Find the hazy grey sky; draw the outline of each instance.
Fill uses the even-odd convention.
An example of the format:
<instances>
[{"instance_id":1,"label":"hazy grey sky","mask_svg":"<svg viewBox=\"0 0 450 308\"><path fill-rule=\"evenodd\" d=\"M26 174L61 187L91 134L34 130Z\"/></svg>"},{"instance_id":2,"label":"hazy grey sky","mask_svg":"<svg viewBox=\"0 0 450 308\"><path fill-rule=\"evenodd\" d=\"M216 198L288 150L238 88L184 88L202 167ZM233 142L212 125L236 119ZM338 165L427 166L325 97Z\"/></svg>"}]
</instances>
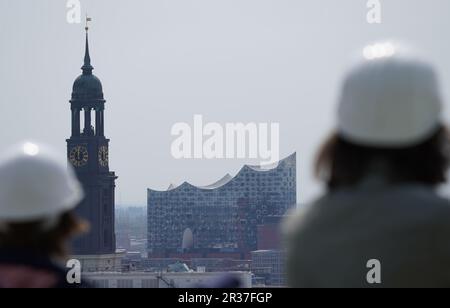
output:
<instances>
[{"instance_id":1,"label":"hazy grey sky","mask_svg":"<svg viewBox=\"0 0 450 308\"><path fill-rule=\"evenodd\" d=\"M146 204L146 188L165 189L172 183L178 184L186 180L197 185L207 185L221 178L225 173L235 174L243 164L255 162L242 160L174 160L169 151L174 138L170 135L171 126L178 121L192 123L194 114L202 114L206 122L280 122L281 157L298 152L298 202L305 202L320 192L321 185L313 179L311 170L314 154L321 141L333 129L336 97L340 79L349 60L349 55L364 44L386 38L398 38L417 46L438 65L447 97L450 80L450 0L383 0L383 24L370 26L366 21L366 0L136 0L128 1L106 0L81 0L82 6L93 18L90 37L92 62L97 76L102 80L106 99L106 134L111 140L111 167L119 177L117 184L117 203ZM70 134L70 95L73 82L80 73L84 49L84 26L66 23L66 0L0 0L0 148L24 139L36 139L51 144L65 154L66 140Z\"/></svg>"}]
</instances>

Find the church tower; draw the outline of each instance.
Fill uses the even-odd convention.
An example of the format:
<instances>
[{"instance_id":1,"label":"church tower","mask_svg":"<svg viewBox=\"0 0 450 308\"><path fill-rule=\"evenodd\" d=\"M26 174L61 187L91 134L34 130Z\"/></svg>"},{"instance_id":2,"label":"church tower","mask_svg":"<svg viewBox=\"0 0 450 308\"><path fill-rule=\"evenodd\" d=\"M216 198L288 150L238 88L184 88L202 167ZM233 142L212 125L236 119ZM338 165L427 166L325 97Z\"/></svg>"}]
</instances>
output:
<instances>
[{"instance_id":1,"label":"church tower","mask_svg":"<svg viewBox=\"0 0 450 308\"><path fill-rule=\"evenodd\" d=\"M86 25L86 42L84 62L82 73L74 82L72 96L70 101L72 129L71 137L67 141L67 153L69 162L73 165L77 175L84 188L85 198L76 210L78 215L90 222L90 232L74 240L72 250L75 255L90 255L115 254L115 233L114 228L115 212L115 173L109 170L109 139L105 138L104 125L104 119L105 103L101 81L92 73L93 69L89 52L88 28Z\"/></svg>"}]
</instances>

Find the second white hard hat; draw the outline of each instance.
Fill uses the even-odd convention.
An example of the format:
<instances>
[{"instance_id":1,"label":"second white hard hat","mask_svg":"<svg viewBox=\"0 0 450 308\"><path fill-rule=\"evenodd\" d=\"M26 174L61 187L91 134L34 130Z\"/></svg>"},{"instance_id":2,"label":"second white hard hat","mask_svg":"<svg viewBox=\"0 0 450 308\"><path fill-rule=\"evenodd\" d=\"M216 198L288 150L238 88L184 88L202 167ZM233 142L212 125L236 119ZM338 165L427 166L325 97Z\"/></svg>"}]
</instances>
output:
<instances>
[{"instance_id":1,"label":"second white hard hat","mask_svg":"<svg viewBox=\"0 0 450 308\"><path fill-rule=\"evenodd\" d=\"M82 189L72 169L68 166L64 158L57 156L54 151L42 145L28 142L13 147L0 158L0 223L22 223L53 218L76 207L83 197Z\"/></svg>"},{"instance_id":2,"label":"second white hard hat","mask_svg":"<svg viewBox=\"0 0 450 308\"><path fill-rule=\"evenodd\" d=\"M376 147L397 148L412 146L424 141L436 131L441 122L442 99L438 79L432 66L416 57L402 53L393 43L384 43L366 47L364 51L365 60L349 72L345 79L339 103L338 118L338 132L344 139L357 144Z\"/></svg>"}]
</instances>

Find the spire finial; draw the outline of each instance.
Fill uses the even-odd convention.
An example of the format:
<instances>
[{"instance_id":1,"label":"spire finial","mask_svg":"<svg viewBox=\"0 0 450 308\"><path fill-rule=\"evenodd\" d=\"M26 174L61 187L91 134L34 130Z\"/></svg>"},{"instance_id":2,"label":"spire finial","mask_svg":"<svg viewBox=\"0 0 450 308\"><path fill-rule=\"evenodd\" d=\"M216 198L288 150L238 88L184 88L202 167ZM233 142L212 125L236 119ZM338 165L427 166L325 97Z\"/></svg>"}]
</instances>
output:
<instances>
[{"instance_id":1,"label":"spire finial","mask_svg":"<svg viewBox=\"0 0 450 308\"><path fill-rule=\"evenodd\" d=\"M88 75L92 74L93 67L91 65L91 61L89 51L89 42L88 38L89 22L93 21L92 20L92 18L90 18L86 13L86 24L85 28L86 34L86 42L85 53L84 64L82 68L83 72L84 75Z\"/></svg>"},{"instance_id":2,"label":"spire finial","mask_svg":"<svg viewBox=\"0 0 450 308\"><path fill-rule=\"evenodd\" d=\"M87 33L89 29L89 22L93 21L92 20L92 18L87 15L89 14L86 14L86 18L85 29Z\"/></svg>"}]
</instances>

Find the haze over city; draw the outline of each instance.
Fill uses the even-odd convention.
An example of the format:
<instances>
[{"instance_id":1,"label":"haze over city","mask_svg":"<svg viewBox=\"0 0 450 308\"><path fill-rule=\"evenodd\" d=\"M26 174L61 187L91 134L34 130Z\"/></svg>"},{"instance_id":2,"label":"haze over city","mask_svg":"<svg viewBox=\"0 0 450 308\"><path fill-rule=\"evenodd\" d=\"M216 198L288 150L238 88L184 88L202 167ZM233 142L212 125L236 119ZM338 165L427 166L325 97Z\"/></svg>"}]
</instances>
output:
<instances>
[{"instance_id":1,"label":"haze over city","mask_svg":"<svg viewBox=\"0 0 450 308\"><path fill-rule=\"evenodd\" d=\"M180 184L185 181L198 185L209 185L229 173L234 176L245 163L256 164L260 160L204 160L174 159L170 152L172 140L171 127L178 122L193 123L194 114L201 114L206 122L280 123L280 157L284 158L297 151L297 194L299 203L305 203L318 194L321 188L312 175L313 158L321 140L332 130L339 81L351 59L348 55L367 43L387 38L400 38L421 49L421 53L434 60L442 75L444 94L447 99L450 80L450 42L445 32L450 28L450 2L443 0L428 1L411 0L383 1L383 19L380 25L369 25L366 20L366 1L351 0L339 2L330 0L310 1L283 0L171 1L117 1L93 0L80 2L93 19L90 32L91 56L95 74L102 80L107 106L106 130L111 141L110 156L111 166L119 175L116 194L118 204L146 204L146 188L165 190L171 183ZM0 112L3 116L0 126L1 152L10 144L25 140L38 140L49 144L66 153L65 139L70 136L70 96L74 79L80 74L84 49L84 24L67 24L65 1L15 1L0 1L0 37L3 43L0 53L0 82L2 86ZM447 107L445 113L447 120L450 114Z\"/></svg>"}]
</instances>

